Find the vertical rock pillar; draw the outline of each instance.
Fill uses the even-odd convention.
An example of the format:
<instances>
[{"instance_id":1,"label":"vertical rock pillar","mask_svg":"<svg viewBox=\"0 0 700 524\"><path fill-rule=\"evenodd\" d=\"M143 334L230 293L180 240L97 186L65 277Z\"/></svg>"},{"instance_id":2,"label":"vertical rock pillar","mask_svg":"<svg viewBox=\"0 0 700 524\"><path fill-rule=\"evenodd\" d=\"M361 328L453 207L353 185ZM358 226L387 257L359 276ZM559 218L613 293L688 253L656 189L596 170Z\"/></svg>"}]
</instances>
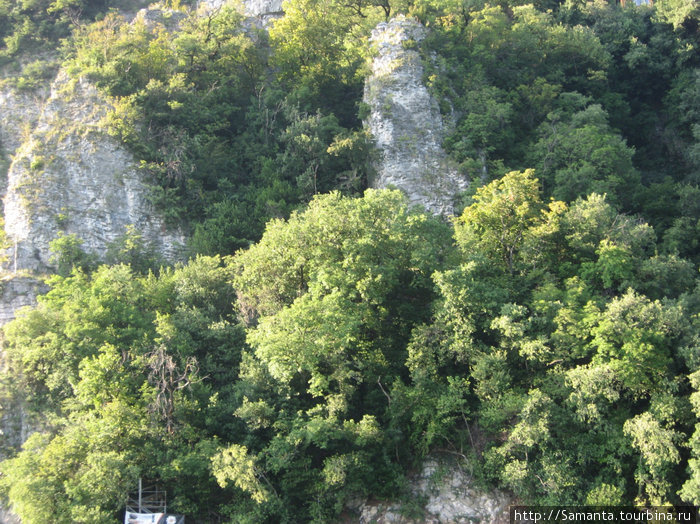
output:
<instances>
[{"instance_id":1,"label":"vertical rock pillar","mask_svg":"<svg viewBox=\"0 0 700 524\"><path fill-rule=\"evenodd\" d=\"M423 82L424 70L419 53L413 47L425 37L426 29L416 20L400 16L385 23L380 23L372 33L372 42L378 50L371 66L371 74L365 83L364 102L370 106L370 114L365 121L365 126L369 129L380 152L376 178L370 184L377 188L395 187L405 192L411 204L421 206L431 213L446 216L454 214L455 197L469 186L465 177L461 176L442 148L443 124L437 102L431 95Z\"/></svg>"}]
</instances>

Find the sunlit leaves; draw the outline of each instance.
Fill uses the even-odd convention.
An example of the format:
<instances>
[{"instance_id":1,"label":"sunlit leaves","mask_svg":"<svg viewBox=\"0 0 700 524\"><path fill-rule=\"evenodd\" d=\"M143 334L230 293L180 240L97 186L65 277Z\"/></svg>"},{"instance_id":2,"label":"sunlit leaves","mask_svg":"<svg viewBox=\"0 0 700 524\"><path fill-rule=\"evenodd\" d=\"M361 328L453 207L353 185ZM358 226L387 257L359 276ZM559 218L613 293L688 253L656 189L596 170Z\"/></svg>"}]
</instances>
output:
<instances>
[{"instance_id":1,"label":"sunlit leaves","mask_svg":"<svg viewBox=\"0 0 700 524\"><path fill-rule=\"evenodd\" d=\"M249 455L246 447L239 445L231 445L212 457L212 471L216 479L220 486L225 488L229 483L233 483L238 488L249 493L254 501L261 503L267 500L269 496L265 489L258 478L254 459Z\"/></svg>"},{"instance_id":2,"label":"sunlit leaves","mask_svg":"<svg viewBox=\"0 0 700 524\"><path fill-rule=\"evenodd\" d=\"M520 249L525 241L528 229L536 224L539 219L542 206L539 195L538 181L531 169L524 172L512 172L488 185L478 189L472 205L467 207L457 223L455 236L460 246L465 252L476 248L497 263L503 265L510 272L514 271Z\"/></svg>"}]
</instances>

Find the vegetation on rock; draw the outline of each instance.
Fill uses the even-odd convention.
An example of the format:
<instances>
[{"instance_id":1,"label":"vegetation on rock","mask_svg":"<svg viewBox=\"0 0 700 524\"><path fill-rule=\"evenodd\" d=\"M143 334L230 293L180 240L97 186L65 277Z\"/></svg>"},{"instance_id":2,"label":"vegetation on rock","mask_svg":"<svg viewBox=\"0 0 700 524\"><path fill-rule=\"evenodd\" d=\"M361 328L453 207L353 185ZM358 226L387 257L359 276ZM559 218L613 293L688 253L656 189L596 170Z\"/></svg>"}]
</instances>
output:
<instances>
[{"instance_id":1,"label":"vegetation on rock","mask_svg":"<svg viewBox=\"0 0 700 524\"><path fill-rule=\"evenodd\" d=\"M5 328L0 398L23 403L37 431L0 464L0 494L26 522L114 522L139 477L154 480L168 489L170 510L204 522L331 522L357 496L393 497L405 487L404 475L432 451L450 452L469 462L480 482L508 490L528 504L700 504L700 281L698 277L700 217L700 38L697 9L687 1L660 0L653 6L619 6L602 2L553 1L484 3L471 1L355 2L287 1L287 16L273 23L268 37L228 6L207 13L175 9L177 26L140 19L130 23L105 5L89 6L105 15L68 33L62 17L79 3L0 2L7 58L25 43L24 20L54 24L30 39L62 38L67 66L74 75L87 75L117 107L106 123L154 176L154 197L173 220L190 221L192 260L172 268L160 267L129 230L101 266L80 251L80 239L64 235L53 243L61 271L49 281L52 290ZM371 27L397 12L418 17L430 30L424 45L426 80L453 126L444 146L473 184L463 199L463 212L451 222L411 209L400 191L365 190L373 158L358 115Z\"/></svg>"}]
</instances>

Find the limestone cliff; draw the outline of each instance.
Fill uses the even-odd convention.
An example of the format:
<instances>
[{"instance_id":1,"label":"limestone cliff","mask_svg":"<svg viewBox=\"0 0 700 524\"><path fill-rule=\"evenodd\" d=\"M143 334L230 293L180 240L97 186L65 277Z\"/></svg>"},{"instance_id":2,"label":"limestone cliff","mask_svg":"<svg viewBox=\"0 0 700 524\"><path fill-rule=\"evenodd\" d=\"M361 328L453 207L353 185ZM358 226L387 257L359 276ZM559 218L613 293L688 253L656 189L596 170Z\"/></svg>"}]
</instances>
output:
<instances>
[{"instance_id":1,"label":"limestone cliff","mask_svg":"<svg viewBox=\"0 0 700 524\"><path fill-rule=\"evenodd\" d=\"M45 291L46 287L31 275L50 273L53 268L49 243L60 234L73 234L82 239L84 249L100 258L109 246L133 226L150 248L164 259L171 261L181 257L184 241L183 233L168 229L149 201L148 175L140 170L135 158L115 139L108 135L102 121L110 108L109 102L87 81L71 79L63 70L49 85L34 91L18 91L8 86L0 87L0 196L3 200L5 227L11 246L6 255L4 284L0 298L0 326L12 319L16 308L36 303L36 293ZM183 14L157 5L137 11L135 16L147 22L158 22L175 31Z\"/></svg>"},{"instance_id":2,"label":"limestone cliff","mask_svg":"<svg viewBox=\"0 0 700 524\"><path fill-rule=\"evenodd\" d=\"M372 33L372 41L376 48L376 55L371 64L371 74L365 83L364 102L369 105L370 113L365 122L380 152L380 158L377 168L378 175L371 183L376 188L395 187L404 191L412 204L419 205L435 214L450 215L454 213L454 201L457 194L467 188L469 182L458 173L442 148L443 124L438 105L423 83L423 68L419 54L413 47L425 37L426 30L418 21L398 16L387 23L380 23Z\"/></svg>"},{"instance_id":3,"label":"limestone cliff","mask_svg":"<svg viewBox=\"0 0 700 524\"><path fill-rule=\"evenodd\" d=\"M22 143L23 134L35 126L46 97L46 91L27 92L19 91L9 87L0 89L0 127L0 147L3 155L12 155Z\"/></svg>"},{"instance_id":4,"label":"limestone cliff","mask_svg":"<svg viewBox=\"0 0 700 524\"><path fill-rule=\"evenodd\" d=\"M7 172L13 156L31 130L35 127L47 95L47 89L38 90L34 92L23 92L7 87L0 89L0 197L5 195L7 188Z\"/></svg>"},{"instance_id":5,"label":"limestone cliff","mask_svg":"<svg viewBox=\"0 0 700 524\"><path fill-rule=\"evenodd\" d=\"M242 6L246 14L249 16L258 18L265 22L283 15L282 0L243 0ZM207 9L216 9L227 3L230 0L202 0L200 5L204 5Z\"/></svg>"},{"instance_id":6,"label":"limestone cliff","mask_svg":"<svg viewBox=\"0 0 700 524\"><path fill-rule=\"evenodd\" d=\"M19 91L7 86L0 89L0 199L7 193L8 177L8 170L13 157L22 144L30 135L36 125L49 92L48 88L31 91ZM5 274L0 282L0 327L13 319L17 310L22 307L35 305L38 294L46 293L47 287L42 281L28 275L24 272ZM4 434L8 434L8 428L5 420L3 420L0 429ZM0 507L0 522L9 522L3 514Z\"/></svg>"},{"instance_id":7,"label":"limestone cliff","mask_svg":"<svg viewBox=\"0 0 700 524\"><path fill-rule=\"evenodd\" d=\"M166 259L174 259L183 243L181 235L168 232L149 202L145 176L130 153L104 130L100 123L110 106L86 80L72 80L64 73L60 73L51 86L50 92L33 129L16 151L7 175L7 192L4 199L5 229L12 243L9 267L12 271L19 269L40 272L50 271L52 267L49 243L61 233L74 234L83 240L83 249L101 257L109 245L124 233L127 226L133 225L150 245Z\"/></svg>"},{"instance_id":8,"label":"limestone cliff","mask_svg":"<svg viewBox=\"0 0 700 524\"><path fill-rule=\"evenodd\" d=\"M433 456L424 461L421 471L409 479L409 488L413 502L408 508L406 504L380 502L364 503L354 510L359 514L358 521L362 524L381 524L385 523L406 524L471 524L477 522L483 524L507 524L509 520L508 507L514 502L507 494L499 491L486 491L476 486L471 476L460 462L447 457Z\"/></svg>"},{"instance_id":9,"label":"limestone cliff","mask_svg":"<svg viewBox=\"0 0 700 524\"><path fill-rule=\"evenodd\" d=\"M282 4L282 0L245 0L244 5L246 10L251 16L262 17L268 17L281 15L283 13Z\"/></svg>"},{"instance_id":10,"label":"limestone cliff","mask_svg":"<svg viewBox=\"0 0 700 524\"><path fill-rule=\"evenodd\" d=\"M41 281L33 277L21 274L8 274L0 280L0 327L13 319L17 310L25 306L32 306L36 304L36 297L48 291L48 286Z\"/></svg>"}]
</instances>

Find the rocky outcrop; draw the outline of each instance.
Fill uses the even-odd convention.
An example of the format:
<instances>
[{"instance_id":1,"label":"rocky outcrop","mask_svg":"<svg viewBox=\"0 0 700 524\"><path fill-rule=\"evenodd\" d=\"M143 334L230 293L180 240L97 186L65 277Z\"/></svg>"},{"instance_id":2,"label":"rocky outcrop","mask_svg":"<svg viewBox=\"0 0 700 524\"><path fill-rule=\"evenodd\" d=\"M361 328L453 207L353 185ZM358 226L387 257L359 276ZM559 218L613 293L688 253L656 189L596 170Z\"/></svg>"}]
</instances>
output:
<instances>
[{"instance_id":1,"label":"rocky outcrop","mask_svg":"<svg viewBox=\"0 0 700 524\"><path fill-rule=\"evenodd\" d=\"M11 274L4 277L0 282L0 327L4 325L15 318L16 311L25 306L32 306L36 304L37 296L48 292L48 286L40 280L29 276L21 275L13 275Z\"/></svg>"},{"instance_id":2,"label":"rocky outcrop","mask_svg":"<svg viewBox=\"0 0 700 524\"><path fill-rule=\"evenodd\" d=\"M26 135L36 124L47 95L46 90L30 91L23 92L9 87L0 88L0 146L4 154L12 156L19 147Z\"/></svg>"},{"instance_id":3,"label":"rocky outcrop","mask_svg":"<svg viewBox=\"0 0 700 524\"><path fill-rule=\"evenodd\" d=\"M283 15L282 0L245 0L243 4L247 12L250 16L261 17L271 17Z\"/></svg>"},{"instance_id":4,"label":"rocky outcrop","mask_svg":"<svg viewBox=\"0 0 700 524\"><path fill-rule=\"evenodd\" d=\"M49 243L61 233L77 235L83 242L83 249L100 257L112 243L124 234L127 227L133 225L146 243L165 259L176 259L183 244L182 235L169 232L149 201L149 189L145 181L145 175L139 168L132 155L119 143L107 134L100 122L109 108L108 102L86 80L72 80L61 72L51 87L50 93L33 130L16 151L8 172L8 188L4 200L5 228L12 243L10 268L41 272L50 271L53 265Z\"/></svg>"},{"instance_id":5,"label":"rocky outcrop","mask_svg":"<svg viewBox=\"0 0 700 524\"><path fill-rule=\"evenodd\" d=\"M13 156L28 133L35 127L47 95L46 89L33 92L21 92L7 86L0 89L0 195L5 195L7 188L7 172Z\"/></svg>"},{"instance_id":6,"label":"rocky outcrop","mask_svg":"<svg viewBox=\"0 0 700 524\"><path fill-rule=\"evenodd\" d=\"M13 513L9 510L0 507L0 524L21 524L21 521L18 516Z\"/></svg>"},{"instance_id":7,"label":"rocky outcrop","mask_svg":"<svg viewBox=\"0 0 700 524\"><path fill-rule=\"evenodd\" d=\"M437 102L431 95L423 82L423 68L420 55L414 48L425 36L426 30L419 22L402 16L378 25L372 33L372 40L377 52L371 66L371 74L365 83L364 102L369 105L370 113L365 122L380 153L376 177L370 184L376 188L396 187L405 192L412 204L419 205L435 214L450 215L454 213L454 201L457 194L467 188L469 182L461 176L442 148L443 124Z\"/></svg>"},{"instance_id":8,"label":"rocky outcrop","mask_svg":"<svg viewBox=\"0 0 700 524\"><path fill-rule=\"evenodd\" d=\"M507 494L497 491L485 491L476 487L471 476L456 461L433 457L424 462L421 472L410 480L411 499L417 502L410 507L405 505L379 502L366 503L359 507L359 523L364 524L374 523L417 524L507 524L509 520L509 506L513 501Z\"/></svg>"},{"instance_id":9,"label":"rocky outcrop","mask_svg":"<svg viewBox=\"0 0 700 524\"><path fill-rule=\"evenodd\" d=\"M272 19L278 18L284 14L282 6L282 0L243 0L242 5L246 15L251 17L260 18L265 26ZM231 0L202 0L201 5L210 10L219 8Z\"/></svg>"}]
</instances>

